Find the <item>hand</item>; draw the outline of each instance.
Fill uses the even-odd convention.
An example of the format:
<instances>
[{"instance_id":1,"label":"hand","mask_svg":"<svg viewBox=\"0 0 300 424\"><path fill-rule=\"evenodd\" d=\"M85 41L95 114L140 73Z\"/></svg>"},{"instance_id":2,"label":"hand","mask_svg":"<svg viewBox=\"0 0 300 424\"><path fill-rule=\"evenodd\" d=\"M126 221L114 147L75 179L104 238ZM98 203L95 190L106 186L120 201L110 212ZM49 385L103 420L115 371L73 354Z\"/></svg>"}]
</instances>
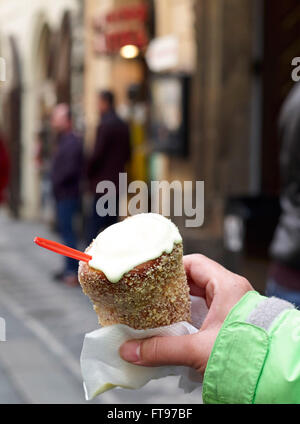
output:
<instances>
[{"instance_id":1,"label":"hand","mask_svg":"<svg viewBox=\"0 0 300 424\"><path fill-rule=\"evenodd\" d=\"M243 296L247 292L253 289L249 282L244 278L229 271L217 263L200 254L192 254L183 258L186 273L191 295L204 297L209 310L205 320L199 331L193 335L156 337L140 340L131 340L123 344L120 348L120 354L123 359L138 365L150 366L171 365L183 365L192 367L201 372L204 373L212 349L218 333L227 315L231 309Z\"/></svg>"}]
</instances>

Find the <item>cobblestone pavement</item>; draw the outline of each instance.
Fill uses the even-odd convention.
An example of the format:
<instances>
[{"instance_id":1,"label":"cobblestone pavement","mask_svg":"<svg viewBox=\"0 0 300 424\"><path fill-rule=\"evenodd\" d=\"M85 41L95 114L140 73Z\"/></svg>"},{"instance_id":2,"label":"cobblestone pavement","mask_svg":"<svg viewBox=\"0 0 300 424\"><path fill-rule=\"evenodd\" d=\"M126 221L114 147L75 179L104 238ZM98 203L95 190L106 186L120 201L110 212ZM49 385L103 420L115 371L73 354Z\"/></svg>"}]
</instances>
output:
<instances>
[{"instance_id":1,"label":"cobblestone pavement","mask_svg":"<svg viewBox=\"0 0 300 424\"><path fill-rule=\"evenodd\" d=\"M6 320L6 342L0 342L0 403L85 403L79 361L84 334L98 328L97 318L87 297L82 294L81 288L69 288L52 280L51 275L61 267L61 257L53 253L48 253L34 244L32 239L37 235L58 241L57 236L50 232L46 226L40 223L10 220L2 210L0 214L0 316ZM201 388L187 395L177 388L178 377L168 377L160 380L152 381L138 391L116 389L106 392L91 403L201 403Z\"/></svg>"}]
</instances>

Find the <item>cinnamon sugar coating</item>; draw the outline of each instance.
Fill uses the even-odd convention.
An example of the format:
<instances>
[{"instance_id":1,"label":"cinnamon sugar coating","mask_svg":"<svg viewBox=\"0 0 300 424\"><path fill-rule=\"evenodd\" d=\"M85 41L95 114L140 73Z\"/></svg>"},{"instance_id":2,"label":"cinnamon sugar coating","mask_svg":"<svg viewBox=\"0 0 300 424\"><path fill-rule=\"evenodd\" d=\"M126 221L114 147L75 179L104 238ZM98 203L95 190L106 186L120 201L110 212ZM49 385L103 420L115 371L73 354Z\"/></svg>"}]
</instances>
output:
<instances>
[{"instance_id":1,"label":"cinnamon sugar coating","mask_svg":"<svg viewBox=\"0 0 300 424\"><path fill-rule=\"evenodd\" d=\"M181 321L191 322L191 310L189 290L182 260L183 247L181 243L175 244L171 254L164 253L158 258L137 266L127 273L116 283L110 282L102 272L92 268L85 262L79 262L78 278L84 292L92 301L100 324L104 326L121 323L136 329L145 329L168 325Z\"/></svg>"}]
</instances>

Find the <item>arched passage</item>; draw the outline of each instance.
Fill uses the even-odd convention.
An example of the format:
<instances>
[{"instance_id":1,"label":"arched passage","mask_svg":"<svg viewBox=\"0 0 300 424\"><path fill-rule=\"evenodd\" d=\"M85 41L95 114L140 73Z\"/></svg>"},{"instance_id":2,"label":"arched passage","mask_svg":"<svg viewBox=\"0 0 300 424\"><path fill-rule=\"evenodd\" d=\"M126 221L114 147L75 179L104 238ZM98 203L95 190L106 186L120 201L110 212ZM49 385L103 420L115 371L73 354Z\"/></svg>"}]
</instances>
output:
<instances>
[{"instance_id":1,"label":"arched passage","mask_svg":"<svg viewBox=\"0 0 300 424\"><path fill-rule=\"evenodd\" d=\"M56 79L56 84L57 102L59 103L64 102L70 104L71 98L71 51L72 43L71 24L71 20L70 13L66 12L63 17L59 34L58 33L57 42L56 56L55 58L57 63L55 79Z\"/></svg>"},{"instance_id":2,"label":"arched passage","mask_svg":"<svg viewBox=\"0 0 300 424\"><path fill-rule=\"evenodd\" d=\"M54 78L55 66L55 37L46 22L41 27L35 50L35 54L33 58L34 62L35 76L35 92L36 128L34 129L35 147L35 164L37 171L39 192L37 195L39 196L40 214L47 221L52 219L52 212L51 193L49 177L49 170L53 144L52 139L52 134L50 126L50 118L52 109L56 101L56 94Z\"/></svg>"},{"instance_id":3,"label":"arched passage","mask_svg":"<svg viewBox=\"0 0 300 424\"><path fill-rule=\"evenodd\" d=\"M21 162L21 157L22 153L21 148L21 133L22 129L21 114L21 99L22 93L21 66L18 48L15 38L11 36L8 41L9 42L10 62L10 81L9 88L6 93L3 108L3 130L11 160L11 171L9 189L9 196L8 201L9 207L13 216L18 217L20 212L21 198L20 190Z\"/></svg>"}]
</instances>

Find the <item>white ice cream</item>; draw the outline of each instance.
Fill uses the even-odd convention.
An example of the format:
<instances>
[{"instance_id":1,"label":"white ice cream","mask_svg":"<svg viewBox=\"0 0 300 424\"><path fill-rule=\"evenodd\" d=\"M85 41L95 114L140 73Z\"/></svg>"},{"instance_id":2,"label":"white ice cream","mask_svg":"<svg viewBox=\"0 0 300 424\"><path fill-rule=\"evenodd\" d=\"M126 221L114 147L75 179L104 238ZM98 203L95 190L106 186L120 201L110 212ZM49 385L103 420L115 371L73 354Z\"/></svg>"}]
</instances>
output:
<instances>
[{"instance_id":1,"label":"white ice cream","mask_svg":"<svg viewBox=\"0 0 300 424\"><path fill-rule=\"evenodd\" d=\"M174 244L181 243L182 239L177 227L168 219L161 215L153 213L142 213L130 217L119 223L112 225L100 233L94 241L91 248L88 253L92 258L88 264L93 268L102 271L110 282L116 283L121 279L123 275L138 265L157 258L164 252L169 253L173 250Z\"/></svg>"}]
</instances>

